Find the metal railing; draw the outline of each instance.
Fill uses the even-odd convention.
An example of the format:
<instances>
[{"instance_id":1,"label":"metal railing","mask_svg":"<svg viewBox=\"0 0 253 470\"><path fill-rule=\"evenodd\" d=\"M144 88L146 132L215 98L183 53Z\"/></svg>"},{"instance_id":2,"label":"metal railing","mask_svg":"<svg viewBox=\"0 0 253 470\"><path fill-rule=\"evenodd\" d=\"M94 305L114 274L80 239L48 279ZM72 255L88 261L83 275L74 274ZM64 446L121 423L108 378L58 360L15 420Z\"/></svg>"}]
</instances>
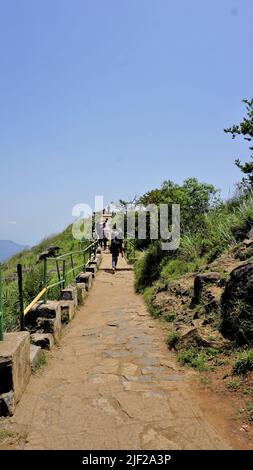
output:
<instances>
[{"instance_id":1,"label":"metal railing","mask_svg":"<svg viewBox=\"0 0 253 470\"><path fill-rule=\"evenodd\" d=\"M43 288L33 300L24 309L23 304L22 279L22 266L18 265L17 269L18 273L19 287L20 319L21 329L24 325L24 318L37 302L43 297L43 301L46 302L47 298L47 292L55 287L65 288L68 284L68 280L70 275L72 276L72 282L76 283L77 270L81 269L85 271L87 266L95 257L98 245L98 241L95 241L85 248L85 249L73 251L54 257L48 257L43 260ZM55 263L55 272L57 275L58 280L48 284L50 263ZM76 255L82 256L82 263L77 265L75 264L74 257ZM70 264L70 268L69 270L67 264L68 260Z\"/></svg>"}]
</instances>

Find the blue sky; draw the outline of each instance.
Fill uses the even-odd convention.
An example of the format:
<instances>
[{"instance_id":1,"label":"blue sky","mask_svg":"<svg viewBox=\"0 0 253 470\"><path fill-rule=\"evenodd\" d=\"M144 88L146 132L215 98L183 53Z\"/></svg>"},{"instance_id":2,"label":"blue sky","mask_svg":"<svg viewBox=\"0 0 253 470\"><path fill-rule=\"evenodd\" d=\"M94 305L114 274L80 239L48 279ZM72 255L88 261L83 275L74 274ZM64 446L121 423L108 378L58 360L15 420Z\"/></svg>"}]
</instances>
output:
<instances>
[{"instance_id":1,"label":"blue sky","mask_svg":"<svg viewBox=\"0 0 253 470\"><path fill-rule=\"evenodd\" d=\"M139 194L158 186L166 178L181 183L185 177L195 176L220 188L224 197L232 193L234 184L242 177L232 161L239 155L248 155L247 146L231 139L223 133L223 128L239 120L245 113L240 99L252 97L253 67L251 56L253 5L251 0L195 0L189 1L151 0L0 0L0 199L1 203L0 238L32 244L49 234L61 231L72 219L72 205L82 202L93 204L94 194L103 194L106 202Z\"/></svg>"}]
</instances>

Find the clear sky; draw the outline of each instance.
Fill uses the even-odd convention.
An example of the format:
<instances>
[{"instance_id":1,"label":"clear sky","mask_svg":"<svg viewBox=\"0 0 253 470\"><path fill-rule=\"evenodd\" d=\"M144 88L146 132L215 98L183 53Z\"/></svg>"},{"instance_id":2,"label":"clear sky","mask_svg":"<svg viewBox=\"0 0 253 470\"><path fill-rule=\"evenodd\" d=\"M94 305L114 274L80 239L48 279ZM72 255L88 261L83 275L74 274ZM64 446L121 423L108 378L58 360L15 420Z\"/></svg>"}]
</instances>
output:
<instances>
[{"instance_id":1,"label":"clear sky","mask_svg":"<svg viewBox=\"0 0 253 470\"><path fill-rule=\"evenodd\" d=\"M94 194L103 194L106 202L139 194L158 186L166 178L180 183L186 177L195 176L220 188L224 197L228 196L241 175L232 162L239 154L248 156L247 146L231 140L230 136L223 133L223 128L238 121L245 112L240 99L253 97L252 29L253 13L253 0L49 0L0 0L0 198L1 204L0 239L10 239L27 244L33 244L45 236L59 231L72 221L72 205L82 202L93 204Z\"/></svg>"}]
</instances>

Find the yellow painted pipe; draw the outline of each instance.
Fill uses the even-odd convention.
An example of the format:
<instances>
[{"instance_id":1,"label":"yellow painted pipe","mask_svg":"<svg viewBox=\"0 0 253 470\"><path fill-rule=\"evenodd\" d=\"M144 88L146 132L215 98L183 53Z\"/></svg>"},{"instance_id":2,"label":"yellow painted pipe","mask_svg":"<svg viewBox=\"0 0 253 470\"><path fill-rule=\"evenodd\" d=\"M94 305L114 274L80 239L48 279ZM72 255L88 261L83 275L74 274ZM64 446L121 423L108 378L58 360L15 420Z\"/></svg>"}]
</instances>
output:
<instances>
[{"instance_id":1,"label":"yellow painted pipe","mask_svg":"<svg viewBox=\"0 0 253 470\"><path fill-rule=\"evenodd\" d=\"M46 293L48 289L46 288L44 288L36 297L24 310L24 316L28 313L41 297Z\"/></svg>"}]
</instances>

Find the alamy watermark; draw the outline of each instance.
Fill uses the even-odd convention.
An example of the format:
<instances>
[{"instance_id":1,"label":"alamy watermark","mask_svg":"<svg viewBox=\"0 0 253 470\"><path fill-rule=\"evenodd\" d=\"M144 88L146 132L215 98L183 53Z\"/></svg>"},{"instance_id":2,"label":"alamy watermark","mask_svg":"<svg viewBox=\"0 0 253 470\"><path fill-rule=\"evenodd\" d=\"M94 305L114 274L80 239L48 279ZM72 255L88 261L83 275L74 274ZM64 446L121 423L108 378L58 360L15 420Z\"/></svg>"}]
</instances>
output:
<instances>
[{"instance_id":1,"label":"alamy watermark","mask_svg":"<svg viewBox=\"0 0 253 470\"><path fill-rule=\"evenodd\" d=\"M73 237L78 240L93 239L102 239L105 237L110 238L112 232L117 233L117 238L144 240L148 238L151 240L162 240L161 246L163 250L171 251L177 249L180 244L180 204L152 204L145 206L138 204L128 204L112 203L106 212L104 208L103 196L95 196L95 210L93 211L89 204L81 203L77 204L73 207L72 214L75 219L72 228ZM110 212L109 217L107 217L107 212ZM113 217L110 217L112 213Z\"/></svg>"}]
</instances>

